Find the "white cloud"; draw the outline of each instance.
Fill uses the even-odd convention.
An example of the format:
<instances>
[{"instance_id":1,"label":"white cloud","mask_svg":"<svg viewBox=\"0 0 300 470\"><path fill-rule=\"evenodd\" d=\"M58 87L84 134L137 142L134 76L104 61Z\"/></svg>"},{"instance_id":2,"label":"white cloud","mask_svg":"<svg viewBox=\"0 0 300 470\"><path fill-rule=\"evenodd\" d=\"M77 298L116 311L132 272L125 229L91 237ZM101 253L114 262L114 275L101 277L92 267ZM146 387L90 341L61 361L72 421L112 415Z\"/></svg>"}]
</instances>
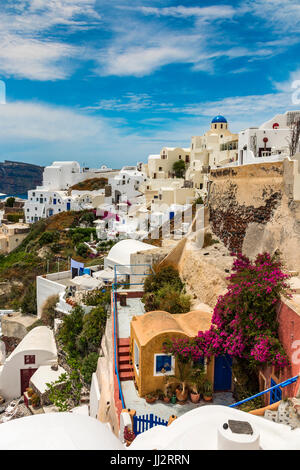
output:
<instances>
[{"instance_id":1,"label":"white cloud","mask_svg":"<svg viewBox=\"0 0 300 470\"><path fill-rule=\"evenodd\" d=\"M56 33L55 27L65 25L69 31L73 28L84 29L92 25L93 21L97 21L101 18L94 9L95 0L46 0L20 0L11 5L3 5L0 17L0 72L2 76L15 76L19 78L26 78L36 80L50 80L63 79L69 76L74 66L66 62L67 59L80 58L82 49L58 38L53 39L49 32L54 31Z\"/></svg>"},{"instance_id":2,"label":"white cloud","mask_svg":"<svg viewBox=\"0 0 300 470\"><path fill-rule=\"evenodd\" d=\"M0 105L0 119L1 123L0 130L0 136L2 143L9 141L16 142L26 140L33 140L51 142L74 142L90 138L105 136L105 122L93 117L62 107L51 106L46 104L27 102L14 102Z\"/></svg>"},{"instance_id":3,"label":"white cloud","mask_svg":"<svg viewBox=\"0 0 300 470\"><path fill-rule=\"evenodd\" d=\"M215 5L217 6L201 7L187 7L183 6L169 7L158 8L152 7L140 7L137 9L146 15L178 17L195 17L205 19L230 18L234 16L235 12L234 8L228 5Z\"/></svg>"},{"instance_id":4,"label":"white cloud","mask_svg":"<svg viewBox=\"0 0 300 470\"><path fill-rule=\"evenodd\" d=\"M299 0L249 0L244 4L245 8L244 13L250 12L264 20L266 28L271 28L275 31L286 34L287 32L291 33L292 32L299 33L300 19L300 7ZM291 42L293 39L291 36Z\"/></svg>"},{"instance_id":5,"label":"white cloud","mask_svg":"<svg viewBox=\"0 0 300 470\"><path fill-rule=\"evenodd\" d=\"M109 50L102 63L104 68L99 70L101 75L109 75L126 76L130 75L140 77L149 74L163 66L171 63L192 62L192 55L190 50L183 46L165 45L160 44L156 46L140 47L129 47L126 51L121 51L114 49Z\"/></svg>"},{"instance_id":6,"label":"white cloud","mask_svg":"<svg viewBox=\"0 0 300 470\"><path fill-rule=\"evenodd\" d=\"M63 79L69 76L71 72L71 66L64 61L79 54L79 48L66 44L52 41L41 41L33 39L22 39L18 37L10 36L4 37L0 34L0 72L2 77L13 76L21 78L25 78L35 80L50 80Z\"/></svg>"}]
</instances>

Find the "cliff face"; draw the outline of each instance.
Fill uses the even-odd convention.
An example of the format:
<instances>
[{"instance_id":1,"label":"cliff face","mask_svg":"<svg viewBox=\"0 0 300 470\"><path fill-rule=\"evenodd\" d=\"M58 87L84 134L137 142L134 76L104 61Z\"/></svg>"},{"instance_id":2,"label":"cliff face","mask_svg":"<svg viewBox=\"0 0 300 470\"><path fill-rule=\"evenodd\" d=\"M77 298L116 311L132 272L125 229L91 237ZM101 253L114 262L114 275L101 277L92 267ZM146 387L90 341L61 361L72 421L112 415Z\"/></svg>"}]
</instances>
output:
<instances>
[{"instance_id":1,"label":"cliff face","mask_svg":"<svg viewBox=\"0 0 300 470\"><path fill-rule=\"evenodd\" d=\"M214 234L218 236L230 251L241 252L253 259L259 253L265 251L272 253L277 249L281 252L283 260L290 271L300 271L300 200L297 190L299 186L300 173L298 169L298 161L285 161L214 170L211 174L212 183L209 204L210 226Z\"/></svg>"},{"instance_id":2,"label":"cliff face","mask_svg":"<svg viewBox=\"0 0 300 470\"><path fill-rule=\"evenodd\" d=\"M4 193L10 195L23 194L27 192L28 190L33 189L38 185L42 185L42 176L44 168L36 165L19 162L5 161L0 163L0 193Z\"/></svg>"}]
</instances>

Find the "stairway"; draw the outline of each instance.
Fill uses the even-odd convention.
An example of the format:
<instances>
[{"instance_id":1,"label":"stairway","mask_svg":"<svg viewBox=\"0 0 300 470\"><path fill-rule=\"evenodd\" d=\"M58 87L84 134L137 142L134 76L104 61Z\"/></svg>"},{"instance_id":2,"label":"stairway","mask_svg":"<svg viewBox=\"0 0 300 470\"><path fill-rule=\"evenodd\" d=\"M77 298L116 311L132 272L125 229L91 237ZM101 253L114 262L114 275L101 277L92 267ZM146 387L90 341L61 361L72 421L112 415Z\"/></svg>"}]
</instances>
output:
<instances>
[{"instance_id":1,"label":"stairway","mask_svg":"<svg viewBox=\"0 0 300 470\"><path fill-rule=\"evenodd\" d=\"M133 380L134 376L133 367L131 363L130 365L130 338L121 338L119 339L118 340L118 367L120 380L123 381Z\"/></svg>"},{"instance_id":2,"label":"stairway","mask_svg":"<svg viewBox=\"0 0 300 470\"><path fill-rule=\"evenodd\" d=\"M281 401L278 407L278 411L267 410L265 411L264 418L272 421L277 423L289 425L293 429L300 427L300 400L296 398L289 398L289 399Z\"/></svg>"}]
</instances>

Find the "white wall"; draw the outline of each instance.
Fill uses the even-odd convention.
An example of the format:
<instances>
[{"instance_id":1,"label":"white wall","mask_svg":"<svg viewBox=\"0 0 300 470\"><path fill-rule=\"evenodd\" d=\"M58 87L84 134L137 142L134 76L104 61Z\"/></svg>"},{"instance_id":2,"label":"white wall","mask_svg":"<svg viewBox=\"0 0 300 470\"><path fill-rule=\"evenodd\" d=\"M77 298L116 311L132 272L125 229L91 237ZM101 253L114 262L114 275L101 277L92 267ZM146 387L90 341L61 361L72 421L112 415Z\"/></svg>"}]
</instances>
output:
<instances>
[{"instance_id":1,"label":"white wall","mask_svg":"<svg viewBox=\"0 0 300 470\"><path fill-rule=\"evenodd\" d=\"M71 271L63 272L58 274L56 273L48 275L47 274L47 278L40 276L37 277L37 315L40 319L42 311L42 308L45 302L50 296L54 295L58 295L62 292L65 292L66 286L62 285L55 281L61 276L61 278L71 277L71 273ZM53 280L51 280L51 276L52 276Z\"/></svg>"},{"instance_id":2,"label":"white wall","mask_svg":"<svg viewBox=\"0 0 300 470\"><path fill-rule=\"evenodd\" d=\"M89 415L94 418L97 418L98 411L99 407L100 397L100 389L96 373L92 373L92 379L90 391L90 392Z\"/></svg>"},{"instance_id":3,"label":"white wall","mask_svg":"<svg viewBox=\"0 0 300 470\"><path fill-rule=\"evenodd\" d=\"M21 396L21 369L37 369L41 365L48 365L56 362L57 356L49 351L41 350L29 349L8 357L3 366L0 375L0 393L7 401ZM35 355L35 364L24 365L24 355Z\"/></svg>"}]
</instances>

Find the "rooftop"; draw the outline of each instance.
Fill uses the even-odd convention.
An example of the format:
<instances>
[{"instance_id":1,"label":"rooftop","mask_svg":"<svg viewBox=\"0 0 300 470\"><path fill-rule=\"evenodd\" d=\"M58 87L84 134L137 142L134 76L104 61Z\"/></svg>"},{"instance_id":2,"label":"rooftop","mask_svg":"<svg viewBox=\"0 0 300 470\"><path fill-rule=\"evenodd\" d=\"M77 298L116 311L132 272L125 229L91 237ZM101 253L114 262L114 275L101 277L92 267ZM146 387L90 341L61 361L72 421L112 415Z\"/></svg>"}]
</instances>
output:
<instances>
[{"instance_id":1,"label":"rooftop","mask_svg":"<svg viewBox=\"0 0 300 470\"><path fill-rule=\"evenodd\" d=\"M209 311L196 310L195 311L191 311L185 314L173 314L163 311L155 311L149 312L142 316L135 318L132 325L139 339L141 345L144 345L149 342L152 338L161 333L169 331L182 333L190 337L195 337L198 333L198 331L205 331L210 328L212 315Z\"/></svg>"}]
</instances>

